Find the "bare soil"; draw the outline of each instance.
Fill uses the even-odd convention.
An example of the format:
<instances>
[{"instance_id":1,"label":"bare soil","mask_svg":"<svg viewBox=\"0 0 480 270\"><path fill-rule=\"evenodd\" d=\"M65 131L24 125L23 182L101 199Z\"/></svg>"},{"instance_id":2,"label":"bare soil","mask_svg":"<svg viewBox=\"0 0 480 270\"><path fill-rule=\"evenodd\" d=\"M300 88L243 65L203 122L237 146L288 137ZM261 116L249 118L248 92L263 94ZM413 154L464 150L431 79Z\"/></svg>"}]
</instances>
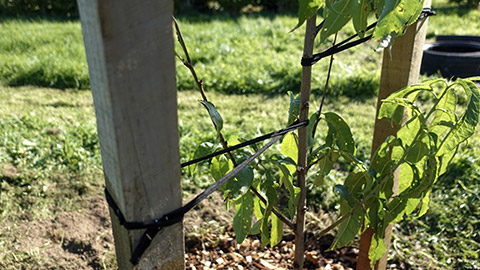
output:
<instances>
[{"instance_id":1,"label":"bare soil","mask_svg":"<svg viewBox=\"0 0 480 270\"><path fill-rule=\"evenodd\" d=\"M32 268L39 269L101 269L110 268L114 259L114 246L109 213L103 196L99 195L89 198L84 209L80 212L62 212L54 219L28 222L18 227L18 236L10 240L14 242L15 250L11 252L35 252L39 254L41 259L33 263ZM287 234L282 242L274 248L261 248L259 239L254 236L246 239L241 245L237 244L230 224L234 213L225 211L220 195L216 194L213 198L209 198L199 207L187 215L184 220L186 236L186 269L290 269L293 261L293 236ZM352 247L326 252L333 239L332 235L327 235L315 243L306 254L306 269L354 269L357 249Z\"/></svg>"}]
</instances>

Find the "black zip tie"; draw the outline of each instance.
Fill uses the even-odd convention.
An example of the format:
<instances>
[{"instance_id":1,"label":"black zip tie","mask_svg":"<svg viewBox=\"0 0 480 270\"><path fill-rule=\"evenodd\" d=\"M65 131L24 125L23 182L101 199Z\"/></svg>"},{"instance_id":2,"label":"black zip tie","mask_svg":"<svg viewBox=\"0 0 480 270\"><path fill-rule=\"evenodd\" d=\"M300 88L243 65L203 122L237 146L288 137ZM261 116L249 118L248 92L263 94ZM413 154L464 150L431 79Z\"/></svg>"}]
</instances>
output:
<instances>
[{"instance_id":1,"label":"black zip tie","mask_svg":"<svg viewBox=\"0 0 480 270\"><path fill-rule=\"evenodd\" d=\"M283 135L290 131L292 131L304 126L308 125L308 120L290 126L290 127L259 137L260 138L269 135L273 139L231 171L206 189L189 202L183 206L163 215L159 218L148 222L132 222L126 221L125 217L109 192L107 188L105 188L105 193L107 202L119 220L119 223L128 230L147 229L142 236L132 254L130 261L133 265L137 265L145 251L149 246L158 232L165 227L175 224L183 220L184 215L233 177L243 169L252 161L265 151L276 142L281 139Z\"/></svg>"},{"instance_id":2,"label":"black zip tie","mask_svg":"<svg viewBox=\"0 0 480 270\"><path fill-rule=\"evenodd\" d=\"M197 159L191 160L187 162L181 163L182 168L202 161L207 160L220 155L254 144L265 140L271 138L283 135L289 132L297 129L300 127L308 125L308 121L304 121L302 122L298 122L294 123L288 127L280 130L263 135L236 145L220 150L213 153Z\"/></svg>"},{"instance_id":3,"label":"black zip tie","mask_svg":"<svg viewBox=\"0 0 480 270\"><path fill-rule=\"evenodd\" d=\"M311 66L313 65L323 58L327 57L334 54L338 53L363 43L369 40L373 36L371 35L368 36L363 38L346 44L342 46L333 46L325 51L317 54L315 54L310 58L303 58L302 56L301 65L304 66ZM346 42L341 42L342 45ZM353 38L352 36L350 39Z\"/></svg>"},{"instance_id":4,"label":"black zip tie","mask_svg":"<svg viewBox=\"0 0 480 270\"><path fill-rule=\"evenodd\" d=\"M301 63L302 66L311 66L318 62L321 59L348 49L363 43L371 39L372 35L368 36L352 42L346 43L359 35L357 34L351 36L343 41L339 43L320 53L316 54L309 58L302 58ZM433 11L431 7L423 8L421 13L418 19L422 19L431 16L436 15L436 11ZM367 31L375 27L377 23L375 22L367 27L365 31Z\"/></svg>"}]
</instances>

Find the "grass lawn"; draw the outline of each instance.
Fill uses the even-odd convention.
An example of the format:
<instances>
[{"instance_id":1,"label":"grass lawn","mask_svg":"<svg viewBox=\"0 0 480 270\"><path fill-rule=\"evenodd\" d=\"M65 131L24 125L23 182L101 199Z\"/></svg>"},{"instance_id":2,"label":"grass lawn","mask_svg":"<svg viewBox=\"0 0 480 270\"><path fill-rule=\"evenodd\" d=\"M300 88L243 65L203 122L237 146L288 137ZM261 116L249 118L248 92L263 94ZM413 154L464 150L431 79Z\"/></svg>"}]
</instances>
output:
<instances>
[{"instance_id":1,"label":"grass lawn","mask_svg":"<svg viewBox=\"0 0 480 270\"><path fill-rule=\"evenodd\" d=\"M59 222L67 213L90 213L92 198L102 197L104 183L91 93L72 89L88 89L89 81L79 22L0 18L0 269L32 268L60 263L45 255L51 246L60 245L65 249L72 248L68 239L57 230L48 233L53 242L41 242L32 250L23 249L20 244L32 240L29 233L51 221ZM289 30L297 23L292 15L250 14L232 18L225 15L206 16L202 15L179 16L180 24L198 72L205 82L209 98L220 111L224 119L224 132L226 136L237 135L244 140L284 127L288 117L288 98L286 91L297 91L299 84L299 63L302 43L301 30L288 35ZM478 130L469 143L462 146L446 174L440 178L433 192L429 212L419 220L407 220L396 225L390 259L407 267L433 269L480 269L480 131ZM376 102L374 94L377 90L381 55L372 51L375 45L371 44L340 54L335 61L330 93L324 111L335 111L342 115L351 126L358 148L358 154L363 160L369 156ZM189 160L197 145L205 141L215 142L215 132L204 109L199 103L200 95L192 90L193 85L187 70L177 61L178 87L179 127L181 162ZM480 10L468 10L449 5L444 1L433 1L439 15L430 19L428 37L447 34L480 35ZM311 191L308 199L333 215L338 196L333 193L332 186L344 180L341 165L322 187ZM213 182L201 166L199 172L192 176L184 170L182 182L185 198ZM111 245L87 266L95 268L115 268L114 254ZM314 93L318 95L323 85L326 67L321 62L315 69L313 79ZM326 134L320 128L319 138Z\"/></svg>"}]
</instances>

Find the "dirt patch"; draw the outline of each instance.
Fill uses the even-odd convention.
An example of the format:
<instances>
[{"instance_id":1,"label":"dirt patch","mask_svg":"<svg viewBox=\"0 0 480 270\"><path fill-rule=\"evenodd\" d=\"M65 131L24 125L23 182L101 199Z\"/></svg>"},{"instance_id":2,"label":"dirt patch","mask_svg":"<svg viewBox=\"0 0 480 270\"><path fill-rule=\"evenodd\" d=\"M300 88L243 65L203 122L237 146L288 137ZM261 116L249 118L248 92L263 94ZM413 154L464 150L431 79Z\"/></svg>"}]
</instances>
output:
<instances>
[{"instance_id":1,"label":"dirt patch","mask_svg":"<svg viewBox=\"0 0 480 270\"><path fill-rule=\"evenodd\" d=\"M87 206L80 212L62 212L53 220L34 221L19 226L16 231L23 232L13 239L15 252L36 254L31 263L33 269L96 269L115 268L114 246L110 220L107 206L103 196L99 195L89 198L85 204ZM226 211L220 194L215 194L185 216L186 250L186 269L290 269L293 261L293 235L286 235L281 243L273 248L261 248L259 238L254 236L247 238L241 246L236 243L231 224L233 217L233 211ZM350 269L354 267L357 249L350 247L334 251L326 252L333 239L332 235L327 235L310 247L306 255L306 269Z\"/></svg>"},{"instance_id":2,"label":"dirt patch","mask_svg":"<svg viewBox=\"0 0 480 270\"><path fill-rule=\"evenodd\" d=\"M59 214L55 219L29 222L18 227L18 231L23 233L14 238L16 252L21 252L38 255L35 259L35 268L42 269L103 269L108 258L113 256L113 252L114 248L108 211L105 201L102 196L98 195L89 199L87 206L82 212L64 212Z\"/></svg>"}]
</instances>

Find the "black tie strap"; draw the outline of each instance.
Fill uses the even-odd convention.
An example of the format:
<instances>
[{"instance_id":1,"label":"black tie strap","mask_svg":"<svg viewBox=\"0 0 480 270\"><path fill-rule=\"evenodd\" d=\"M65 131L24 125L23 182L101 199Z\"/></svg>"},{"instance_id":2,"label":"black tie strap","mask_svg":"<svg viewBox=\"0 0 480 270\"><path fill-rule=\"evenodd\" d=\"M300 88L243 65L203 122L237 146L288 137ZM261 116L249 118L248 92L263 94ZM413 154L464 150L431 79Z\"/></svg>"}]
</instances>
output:
<instances>
[{"instance_id":1,"label":"black tie strap","mask_svg":"<svg viewBox=\"0 0 480 270\"><path fill-rule=\"evenodd\" d=\"M128 230L146 229L134 250L130 262L134 265L138 264L142 255L149 246L156 235L162 228L175 224L182 221L185 214L225 183L236 175L252 161L265 151L282 137L286 133L308 125L308 121L304 121L292 125L285 129L264 135L244 143L223 150L225 152L219 151L200 159L194 160L197 162L208 159L226 152L243 147L268 138L274 138L259 150L202 192L193 199L183 206L172 211L152 221L144 222L131 222L126 220L125 217L106 187L105 192L107 202L119 220L119 223ZM196 162L188 162L187 166Z\"/></svg>"},{"instance_id":2,"label":"black tie strap","mask_svg":"<svg viewBox=\"0 0 480 270\"><path fill-rule=\"evenodd\" d=\"M348 42L358 36L358 34L355 34L341 42L320 53L315 54L310 58L302 58L301 63L302 66L311 66L313 65L323 58L330 56L348 49L363 43L371 39L372 35L370 35L355 41ZM436 12L429 7L423 9L419 17L421 19L431 16L436 15ZM375 22L367 27L365 31L367 31L375 27L377 23Z\"/></svg>"}]
</instances>

